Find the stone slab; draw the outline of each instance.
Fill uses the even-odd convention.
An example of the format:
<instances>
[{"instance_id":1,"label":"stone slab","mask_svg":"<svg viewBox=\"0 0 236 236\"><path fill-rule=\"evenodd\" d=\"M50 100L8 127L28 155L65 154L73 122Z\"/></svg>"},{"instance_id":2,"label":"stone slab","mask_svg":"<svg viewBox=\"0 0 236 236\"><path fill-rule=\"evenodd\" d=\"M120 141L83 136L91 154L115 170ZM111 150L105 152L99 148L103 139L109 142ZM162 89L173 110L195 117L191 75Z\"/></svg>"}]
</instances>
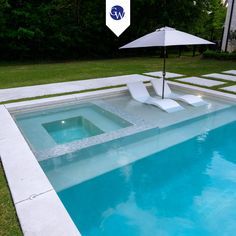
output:
<instances>
[{"instance_id":1,"label":"stone slab","mask_svg":"<svg viewBox=\"0 0 236 236\"><path fill-rule=\"evenodd\" d=\"M235 92L236 94L236 85L232 85L234 86L230 86L221 88L223 90L230 91L231 92Z\"/></svg>"},{"instance_id":2,"label":"stone slab","mask_svg":"<svg viewBox=\"0 0 236 236\"><path fill-rule=\"evenodd\" d=\"M82 101L81 102L85 100L87 101L92 99L101 98L112 96L115 94L123 93L127 92L127 87L118 87L120 88L115 88L98 90L94 91L75 94L69 95L57 96L49 98L43 98L39 99L20 102L17 102L5 104L5 106L10 112L24 109L31 109L35 107L38 107L56 104L61 104L65 103L67 104L71 102L80 101Z\"/></svg>"},{"instance_id":3,"label":"stone slab","mask_svg":"<svg viewBox=\"0 0 236 236\"><path fill-rule=\"evenodd\" d=\"M234 75L236 75L236 70L230 70L226 71L223 71L222 73Z\"/></svg>"},{"instance_id":4,"label":"stone slab","mask_svg":"<svg viewBox=\"0 0 236 236\"><path fill-rule=\"evenodd\" d=\"M236 76L223 74L217 73L213 73L211 74L207 74L202 76L205 77L219 79L230 81L235 81L236 83Z\"/></svg>"},{"instance_id":5,"label":"stone slab","mask_svg":"<svg viewBox=\"0 0 236 236\"><path fill-rule=\"evenodd\" d=\"M34 155L31 151L29 147L20 132L14 121L4 106L0 106L0 123L5 125L1 125L0 134L0 155L11 191L14 203L16 203L28 199L33 195L41 193L52 189L52 187L48 180L46 176L39 165Z\"/></svg>"},{"instance_id":6,"label":"stone slab","mask_svg":"<svg viewBox=\"0 0 236 236\"><path fill-rule=\"evenodd\" d=\"M0 156L13 199L24 235L80 235L80 234L55 192L32 152L24 139L11 116L5 107L6 106L0 105L0 124L2 124L0 130Z\"/></svg>"},{"instance_id":7,"label":"stone slab","mask_svg":"<svg viewBox=\"0 0 236 236\"><path fill-rule=\"evenodd\" d=\"M24 201L16 204L16 208L22 228L22 230L25 236L40 236L44 235L57 236L62 235L79 236L81 235L77 229L69 215L54 190L45 193L34 197L30 200Z\"/></svg>"},{"instance_id":8,"label":"stone slab","mask_svg":"<svg viewBox=\"0 0 236 236\"><path fill-rule=\"evenodd\" d=\"M207 87L211 87L219 85L224 84L224 82L212 80L200 78L201 77L190 77L186 78L183 78L175 80L178 81L185 82L197 85L199 85Z\"/></svg>"},{"instance_id":9,"label":"stone slab","mask_svg":"<svg viewBox=\"0 0 236 236\"><path fill-rule=\"evenodd\" d=\"M142 75L134 74L129 75L102 78L86 80L75 81L69 82L57 83L41 85L30 86L14 88L4 89L0 89L0 102L19 99L30 98L34 97L41 96L56 94L71 92L77 92L86 90L93 89L108 87L113 86L124 85L131 82L140 81L150 81L150 77Z\"/></svg>"},{"instance_id":10,"label":"stone slab","mask_svg":"<svg viewBox=\"0 0 236 236\"><path fill-rule=\"evenodd\" d=\"M185 75L175 73L167 72L166 71L166 76L167 80L169 78L175 78L182 77ZM148 75L150 76L162 78L162 73L164 72L160 71L155 71L157 72L151 72L145 73L143 74Z\"/></svg>"}]
</instances>

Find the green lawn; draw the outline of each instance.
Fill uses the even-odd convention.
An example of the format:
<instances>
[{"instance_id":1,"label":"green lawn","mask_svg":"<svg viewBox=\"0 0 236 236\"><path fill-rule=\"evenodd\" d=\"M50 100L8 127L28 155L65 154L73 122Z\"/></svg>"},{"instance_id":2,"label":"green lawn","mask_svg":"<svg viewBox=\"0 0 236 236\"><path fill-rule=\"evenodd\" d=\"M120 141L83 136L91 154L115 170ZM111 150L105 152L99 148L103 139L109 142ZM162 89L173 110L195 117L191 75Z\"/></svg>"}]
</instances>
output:
<instances>
[{"instance_id":1,"label":"green lawn","mask_svg":"<svg viewBox=\"0 0 236 236\"><path fill-rule=\"evenodd\" d=\"M115 59L107 60L98 60L67 62L62 63L28 64L0 64L0 88L7 88L40 84L89 79L94 78L128 74L135 73L141 73L160 70L162 69L162 59L158 57L142 57L138 58ZM179 58L175 56L171 56L167 61L167 71L185 74L191 76L199 76L208 73L219 72L230 69L235 69L235 61L225 61L202 59L199 57L186 56Z\"/></svg>"},{"instance_id":2,"label":"green lawn","mask_svg":"<svg viewBox=\"0 0 236 236\"><path fill-rule=\"evenodd\" d=\"M6 181L1 163L0 164L0 235L3 236L15 236L22 235L22 233L18 223L17 218L13 204L11 199L9 190Z\"/></svg>"}]
</instances>

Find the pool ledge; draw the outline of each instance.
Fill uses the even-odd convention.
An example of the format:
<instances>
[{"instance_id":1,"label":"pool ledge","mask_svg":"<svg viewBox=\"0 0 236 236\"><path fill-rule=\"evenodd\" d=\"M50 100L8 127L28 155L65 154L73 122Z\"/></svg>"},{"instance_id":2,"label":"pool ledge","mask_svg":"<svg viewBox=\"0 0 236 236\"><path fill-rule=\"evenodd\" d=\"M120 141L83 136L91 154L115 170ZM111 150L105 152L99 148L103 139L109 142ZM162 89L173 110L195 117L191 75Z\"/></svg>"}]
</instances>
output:
<instances>
[{"instance_id":1,"label":"pool ledge","mask_svg":"<svg viewBox=\"0 0 236 236\"><path fill-rule=\"evenodd\" d=\"M47 178L20 132L11 116L5 106L1 104L0 109L0 122L1 126L0 133L0 155L3 166L10 189L22 230L25 235L70 235L75 236L81 235L76 227L70 217Z\"/></svg>"}]
</instances>

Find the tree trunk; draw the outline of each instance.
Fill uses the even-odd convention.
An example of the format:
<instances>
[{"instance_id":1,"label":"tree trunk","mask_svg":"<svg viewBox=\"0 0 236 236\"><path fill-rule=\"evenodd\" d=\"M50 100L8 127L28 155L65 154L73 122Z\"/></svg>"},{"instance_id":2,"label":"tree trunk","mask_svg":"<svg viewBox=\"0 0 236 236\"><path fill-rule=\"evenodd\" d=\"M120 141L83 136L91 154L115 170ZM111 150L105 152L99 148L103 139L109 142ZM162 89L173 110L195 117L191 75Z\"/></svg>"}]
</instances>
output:
<instances>
[{"instance_id":1,"label":"tree trunk","mask_svg":"<svg viewBox=\"0 0 236 236\"><path fill-rule=\"evenodd\" d=\"M77 24L79 24L80 18L80 12L81 0L76 0L75 5L75 10L76 20Z\"/></svg>"}]
</instances>

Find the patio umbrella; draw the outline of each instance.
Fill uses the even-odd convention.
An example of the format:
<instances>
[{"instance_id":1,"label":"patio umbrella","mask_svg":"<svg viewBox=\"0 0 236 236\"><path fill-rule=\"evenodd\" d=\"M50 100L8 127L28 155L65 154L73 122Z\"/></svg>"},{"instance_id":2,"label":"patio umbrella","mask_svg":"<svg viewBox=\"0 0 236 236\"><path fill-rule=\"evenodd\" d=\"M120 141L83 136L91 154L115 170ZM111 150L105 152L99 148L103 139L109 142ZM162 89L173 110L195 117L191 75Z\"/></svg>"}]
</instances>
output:
<instances>
[{"instance_id":1,"label":"patio umbrella","mask_svg":"<svg viewBox=\"0 0 236 236\"><path fill-rule=\"evenodd\" d=\"M162 96L162 100L164 97L164 93L166 70L166 47L170 46L191 45L198 45L211 44L215 44L211 42L196 36L168 27L164 27L159 29L155 31L135 40L121 47L120 48L120 49L131 48L152 47L163 47L164 49L164 54L163 73L163 77Z\"/></svg>"}]
</instances>

